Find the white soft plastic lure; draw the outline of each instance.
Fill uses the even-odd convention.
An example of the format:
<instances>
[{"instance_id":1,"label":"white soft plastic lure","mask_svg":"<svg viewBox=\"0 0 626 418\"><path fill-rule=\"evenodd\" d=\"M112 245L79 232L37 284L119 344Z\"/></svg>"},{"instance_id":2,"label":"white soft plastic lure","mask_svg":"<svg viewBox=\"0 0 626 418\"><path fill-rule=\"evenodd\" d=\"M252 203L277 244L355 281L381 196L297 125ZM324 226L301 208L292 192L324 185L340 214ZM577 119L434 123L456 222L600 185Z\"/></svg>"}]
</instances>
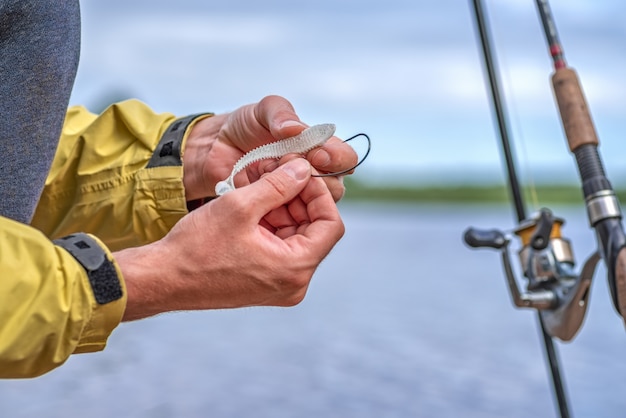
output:
<instances>
[{"instance_id":1,"label":"white soft plastic lure","mask_svg":"<svg viewBox=\"0 0 626 418\"><path fill-rule=\"evenodd\" d=\"M319 124L305 129L301 133L296 136L275 142L260 146L246 153L236 162L231 173L228 178L217 183L215 192L219 196L235 189L234 182L234 177L249 165L260 160L280 158L290 153L303 154L315 148L324 144L328 139L332 137L335 131L335 124Z\"/></svg>"}]
</instances>

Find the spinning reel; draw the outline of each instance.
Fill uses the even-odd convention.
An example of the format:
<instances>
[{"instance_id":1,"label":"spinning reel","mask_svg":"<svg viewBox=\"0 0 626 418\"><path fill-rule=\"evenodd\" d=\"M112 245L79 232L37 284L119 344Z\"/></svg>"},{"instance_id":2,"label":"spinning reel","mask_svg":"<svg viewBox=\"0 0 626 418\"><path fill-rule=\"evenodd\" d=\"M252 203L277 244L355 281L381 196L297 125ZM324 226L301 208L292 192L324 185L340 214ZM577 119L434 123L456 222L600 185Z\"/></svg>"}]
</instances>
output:
<instances>
[{"instance_id":1,"label":"spinning reel","mask_svg":"<svg viewBox=\"0 0 626 418\"><path fill-rule=\"evenodd\" d=\"M548 335L567 342L577 334L583 322L587 310L590 288L595 269L600 257L596 251L588 258L579 274L575 273L575 262L570 242L561 236L561 229L565 220L553 216L551 210L543 209L535 217L522 223L513 232L521 241L522 246L518 253L520 264L527 281L525 290L521 291L513 270L509 248L512 237L497 229L484 230L473 228L468 228L463 236L466 244L474 248L492 248L500 251L506 279L513 303L516 307L537 309L542 318Z\"/></svg>"}]
</instances>

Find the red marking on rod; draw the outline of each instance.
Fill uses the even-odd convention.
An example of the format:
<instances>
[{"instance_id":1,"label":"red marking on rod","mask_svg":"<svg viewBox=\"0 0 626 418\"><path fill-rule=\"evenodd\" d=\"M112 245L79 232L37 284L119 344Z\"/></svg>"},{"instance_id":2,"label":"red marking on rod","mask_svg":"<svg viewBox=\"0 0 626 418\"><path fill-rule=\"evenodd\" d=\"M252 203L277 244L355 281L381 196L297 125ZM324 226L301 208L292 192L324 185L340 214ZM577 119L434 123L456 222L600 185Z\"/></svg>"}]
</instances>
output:
<instances>
[{"instance_id":1,"label":"red marking on rod","mask_svg":"<svg viewBox=\"0 0 626 418\"><path fill-rule=\"evenodd\" d=\"M561 47L558 43L554 43L550 45L550 53L553 59L555 69L559 69L566 68L566 64L565 60L563 56L563 51Z\"/></svg>"}]
</instances>

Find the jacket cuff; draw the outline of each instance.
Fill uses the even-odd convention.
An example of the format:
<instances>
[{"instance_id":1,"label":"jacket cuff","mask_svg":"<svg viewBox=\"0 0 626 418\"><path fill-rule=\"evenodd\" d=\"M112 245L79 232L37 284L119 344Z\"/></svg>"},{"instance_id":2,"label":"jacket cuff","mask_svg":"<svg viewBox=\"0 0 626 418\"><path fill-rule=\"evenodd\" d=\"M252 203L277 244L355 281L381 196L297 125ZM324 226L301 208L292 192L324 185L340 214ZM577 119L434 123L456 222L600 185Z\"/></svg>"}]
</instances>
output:
<instances>
[{"instance_id":1,"label":"jacket cuff","mask_svg":"<svg viewBox=\"0 0 626 418\"><path fill-rule=\"evenodd\" d=\"M104 349L108 337L121 321L127 301L125 285L122 276L121 271L106 246L94 236L88 234L78 233L53 241L56 245L63 248L71 254L85 270L85 279L81 284L88 298L90 315L83 328L73 353L81 353L99 351Z\"/></svg>"},{"instance_id":2,"label":"jacket cuff","mask_svg":"<svg viewBox=\"0 0 626 418\"><path fill-rule=\"evenodd\" d=\"M163 134L151 158L146 167L147 169L159 167L172 166L183 166L182 158L186 141L194 125L201 120L214 115L213 113L201 113L180 118L172 122Z\"/></svg>"},{"instance_id":3,"label":"jacket cuff","mask_svg":"<svg viewBox=\"0 0 626 418\"><path fill-rule=\"evenodd\" d=\"M142 242L152 242L161 238L184 216L189 212L183 180L183 157L186 141L194 125L200 120L213 116L212 112L180 118L172 122L162 135L160 140L147 165L144 169L139 170L135 176L134 205L137 218L142 228L135 228L135 233L142 238Z\"/></svg>"}]
</instances>

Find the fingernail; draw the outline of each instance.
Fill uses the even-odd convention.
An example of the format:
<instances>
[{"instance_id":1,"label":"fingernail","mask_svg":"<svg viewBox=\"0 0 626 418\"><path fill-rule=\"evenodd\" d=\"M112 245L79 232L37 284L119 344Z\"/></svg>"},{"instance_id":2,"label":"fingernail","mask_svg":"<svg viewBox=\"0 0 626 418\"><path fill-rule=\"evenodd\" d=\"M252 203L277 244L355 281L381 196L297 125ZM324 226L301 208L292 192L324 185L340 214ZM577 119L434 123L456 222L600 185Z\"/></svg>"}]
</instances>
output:
<instances>
[{"instance_id":1,"label":"fingernail","mask_svg":"<svg viewBox=\"0 0 626 418\"><path fill-rule=\"evenodd\" d=\"M322 148L320 148L314 152L310 160L312 165L318 168L323 168L328 166L331 162L330 154Z\"/></svg>"},{"instance_id":2,"label":"fingernail","mask_svg":"<svg viewBox=\"0 0 626 418\"><path fill-rule=\"evenodd\" d=\"M279 125L279 129L281 129L293 127L302 127L306 126L301 122L296 120L288 120L284 121Z\"/></svg>"},{"instance_id":3,"label":"fingernail","mask_svg":"<svg viewBox=\"0 0 626 418\"><path fill-rule=\"evenodd\" d=\"M310 165L308 161L302 158L297 158L290 161L280 167L280 169L284 170L288 175L298 180L304 179L310 176Z\"/></svg>"}]
</instances>

